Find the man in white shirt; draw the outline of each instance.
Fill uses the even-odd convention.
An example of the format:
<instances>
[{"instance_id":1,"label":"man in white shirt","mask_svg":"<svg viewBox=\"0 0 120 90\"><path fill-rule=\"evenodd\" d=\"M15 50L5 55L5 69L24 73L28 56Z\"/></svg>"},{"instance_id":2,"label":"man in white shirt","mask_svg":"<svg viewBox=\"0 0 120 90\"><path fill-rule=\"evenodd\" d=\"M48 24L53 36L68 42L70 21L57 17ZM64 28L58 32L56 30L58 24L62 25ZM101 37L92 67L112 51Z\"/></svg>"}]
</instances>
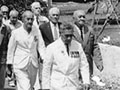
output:
<instances>
[{"instance_id":1,"label":"man in white shirt","mask_svg":"<svg viewBox=\"0 0 120 90\"><path fill-rule=\"evenodd\" d=\"M8 26L9 26L9 27L11 30L12 31L22 26L22 21L18 20L18 13L19 15L18 11L14 10L11 10L9 14L10 17L9 20L7 20L5 24ZM8 78L8 82L9 86L14 87L15 85L15 80L14 73L11 71L13 71L11 67L9 66L8 65L8 70L11 72L7 73Z\"/></svg>"},{"instance_id":2,"label":"man in white shirt","mask_svg":"<svg viewBox=\"0 0 120 90\"><path fill-rule=\"evenodd\" d=\"M87 60L87 59L80 43L75 40L72 39L73 35L73 28L71 24L67 23L63 23L63 25L61 25L60 34L61 32L61 37L59 39L52 43L47 46L46 52L46 56L43 62L42 82L42 90L80 90L79 84L80 85L79 77L79 73L78 72L80 68L81 72L83 80L83 84L84 84L86 89L84 90L89 90L89 86L90 82L89 77L89 66Z\"/></svg>"},{"instance_id":3,"label":"man in white shirt","mask_svg":"<svg viewBox=\"0 0 120 90\"><path fill-rule=\"evenodd\" d=\"M7 64L11 64L13 65L13 69L16 77L17 85L17 90L32 90L33 87L35 82L38 68L38 56L37 51L38 51L42 59L44 58L44 53L45 49L44 42L41 35L40 31L33 25L34 15L31 11L25 11L22 16L23 20L23 25L19 28L13 31L12 32L12 33L8 46L7 60Z\"/></svg>"},{"instance_id":4,"label":"man in white shirt","mask_svg":"<svg viewBox=\"0 0 120 90\"><path fill-rule=\"evenodd\" d=\"M49 21L47 17L41 15L41 10L42 8L39 2L33 2L31 5L31 9L34 14L34 20L33 24L37 26L38 27L42 24L48 22Z\"/></svg>"},{"instance_id":5,"label":"man in white shirt","mask_svg":"<svg viewBox=\"0 0 120 90\"><path fill-rule=\"evenodd\" d=\"M10 16L9 20L7 20L5 24L9 26L12 31L20 27L21 25L22 27L22 21L18 20L18 18L19 12L16 10L11 10L9 14L9 18Z\"/></svg>"},{"instance_id":6,"label":"man in white shirt","mask_svg":"<svg viewBox=\"0 0 120 90\"><path fill-rule=\"evenodd\" d=\"M34 2L31 4L31 9L34 14L34 20L33 23L39 29L39 27L42 24L48 22L49 21L47 17L41 15L41 9L43 8L41 6L39 2ZM35 89L40 89L40 83L39 83L39 75L40 74L38 70L37 80L36 78ZM40 67L40 69L43 67ZM41 63L40 64L41 64ZM42 66L42 65L41 65ZM41 71L41 70L40 70Z\"/></svg>"}]
</instances>

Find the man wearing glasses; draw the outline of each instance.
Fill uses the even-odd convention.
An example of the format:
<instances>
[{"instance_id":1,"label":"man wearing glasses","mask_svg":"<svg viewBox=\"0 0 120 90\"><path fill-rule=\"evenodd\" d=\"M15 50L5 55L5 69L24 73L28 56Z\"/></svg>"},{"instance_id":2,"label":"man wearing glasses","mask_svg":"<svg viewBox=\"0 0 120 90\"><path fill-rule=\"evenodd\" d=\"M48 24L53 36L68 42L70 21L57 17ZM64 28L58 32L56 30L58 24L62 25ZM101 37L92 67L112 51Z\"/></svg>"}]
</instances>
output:
<instances>
[{"instance_id":1,"label":"man wearing glasses","mask_svg":"<svg viewBox=\"0 0 120 90\"><path fill-rule=\"evenodd\" d=\"M89 65L90 76L92 79L93 73L93 59L98 69L101 71L103 70L103 65L102 58L101 54L100 49L96 41L97 41L95 38L95 34L92 27L91 27L87 24L86 23L85 12L82 10L76 10L73 15L74 25L74 38L81 43L82 43L83 49L87 57L87 58Z\"/></svg>"}]
</instances>

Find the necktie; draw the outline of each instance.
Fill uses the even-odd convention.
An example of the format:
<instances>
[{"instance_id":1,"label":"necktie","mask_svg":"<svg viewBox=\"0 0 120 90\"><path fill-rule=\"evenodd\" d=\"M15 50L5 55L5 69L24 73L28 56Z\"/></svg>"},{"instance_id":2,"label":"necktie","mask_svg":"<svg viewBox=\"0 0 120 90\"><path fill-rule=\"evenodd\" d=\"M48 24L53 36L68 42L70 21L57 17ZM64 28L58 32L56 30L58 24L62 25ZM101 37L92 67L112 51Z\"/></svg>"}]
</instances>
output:
<instances>
[{"instance_id":1,"label":"necktie","mask_svg":"<svg viewBox=\"0 0 120 90\"><path fill-rule=\"evenodd\" d=\"M54 40L57 40L58 38L58 34L56 25L54 25Z\"/></svg>"},{"instance_id":2,"label":"necktie","mask_svg":"<svg viewBox=\"0 0 120 90\"><path fill-rule=\"evenodd\" d=\"M69 56L69 46L70 45L66 44L66 49Z\"/></svg>"},{"instance_id":3,"label":"necktie","mask_svg":"<svg viewBox=\"0 0 120 90\"><path fill-rule=\"evenodd\" d=\"M83 41L84 40L83 33L84 35L83 30L83 28L80 29L81 33L81 37Z\"/></svg>"},{"instance_id":4,"label":"necktie","mask_svg":"<svg viewBox=\"0 0 120 90\"><path fill-rule=\"evenodd\" d=\"M75 22L75 25L79 28L81 35L80 36L83 42L84 38L83 33L84 35L83 31L83 27L78 23L80 22Z\"/></svg>"},{"instance_id":5,"label":"necktie","mask_svg":"<svg viewBox=\"0 0 120 90\"><path fill-rule=\"evenodd\" d=\"M37 19L39 19L37 15L36 17L36 21L39 26L39 20Z\"/></svg>"}]
</instances>

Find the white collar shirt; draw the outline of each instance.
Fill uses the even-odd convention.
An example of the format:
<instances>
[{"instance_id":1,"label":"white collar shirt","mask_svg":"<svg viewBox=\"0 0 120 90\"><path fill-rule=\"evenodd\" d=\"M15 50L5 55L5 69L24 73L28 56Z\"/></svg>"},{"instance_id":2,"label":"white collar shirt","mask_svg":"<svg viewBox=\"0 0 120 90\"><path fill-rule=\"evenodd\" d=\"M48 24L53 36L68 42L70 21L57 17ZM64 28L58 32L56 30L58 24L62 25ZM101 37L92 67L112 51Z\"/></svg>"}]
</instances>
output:
<instances>
[{"instance_id":1,"label":"white collar shirt","mask_svg":"<svg viewBox=\"0 0 120 90\"><path fill-rule=\"evenodd\" d=\"M89 78L89 67L86 56L82 48L81 44L74 40L72 40L71 44L69 46L69 52L70 54L68 55L65 45L61 39L60 37L59 39L49 45L48 46L46 50L46 57L43 64L42 85L43 89L58 90L66 90L67 87L67 90L79 90L79 79L78 70L80 69L83 81L84 84L88 84L90 83Z\"/></svg>"},{"instance_id":2,"label":"white collar shirt","mask_svg":"<svg viewBox=\"0 0 120 90\"><path fill-rule=\"evenodd\" d=\"M28 32L23 28L23 24L21 27L13 31L12 32L11 38L10 38L8 46L7 59L7 63L9 64L13 64L14 67L19 68L25 68L28 64L32 62L32 63L35 67L39 67L38 66L37 51L38 49L38 53L39 52L42 59L43 59L45 50L45 47L43 39L39 30L34 26L33 25L32 30L28 35Z\"/></svg>"}]
</instances>

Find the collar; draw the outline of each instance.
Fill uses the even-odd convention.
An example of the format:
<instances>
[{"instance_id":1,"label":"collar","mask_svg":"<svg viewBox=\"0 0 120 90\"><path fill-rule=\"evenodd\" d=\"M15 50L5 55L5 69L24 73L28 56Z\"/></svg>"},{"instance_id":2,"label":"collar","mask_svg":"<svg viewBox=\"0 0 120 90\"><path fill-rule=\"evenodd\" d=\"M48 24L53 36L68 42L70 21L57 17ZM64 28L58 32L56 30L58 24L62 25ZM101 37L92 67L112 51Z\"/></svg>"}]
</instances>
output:
<instances>
[{"instance_id":1,"label":"collar","mask_svg":"<svg viewBox=\"0 0 120 90\"><path fill-rule=\"evenodd\" d=\"M18 19L16 23L15 24L15 25L10 21L9 24L13 25L16 26L18 22Z\"/></svg>"},{"instance_id":2,"label":"collar","mask_svg":"<svg viewBox=\"0 0 120 90\"><path fill-rule=\"evenodd\" d=\"M59 41L58 45L60 46L58 47L65 47L66 49L66 46L62 39L61 38L60 36L57 41ZM67 45L70 47L72 43L72 40L70 44Z\"/></svg>"},{"instance_id":3,"label":"collar","mask_svg":"<svg viewBox=\"0 0 120 90\"><path fill-rule=\"evenodd\" d=\"M20 30L22 30L26 33L30 35L33 31L33 27L34 29L33 25L32 28L29 34L28 32L24 27L24 23L22 26L23 29Z\"/></svg>"}]
</instances>

